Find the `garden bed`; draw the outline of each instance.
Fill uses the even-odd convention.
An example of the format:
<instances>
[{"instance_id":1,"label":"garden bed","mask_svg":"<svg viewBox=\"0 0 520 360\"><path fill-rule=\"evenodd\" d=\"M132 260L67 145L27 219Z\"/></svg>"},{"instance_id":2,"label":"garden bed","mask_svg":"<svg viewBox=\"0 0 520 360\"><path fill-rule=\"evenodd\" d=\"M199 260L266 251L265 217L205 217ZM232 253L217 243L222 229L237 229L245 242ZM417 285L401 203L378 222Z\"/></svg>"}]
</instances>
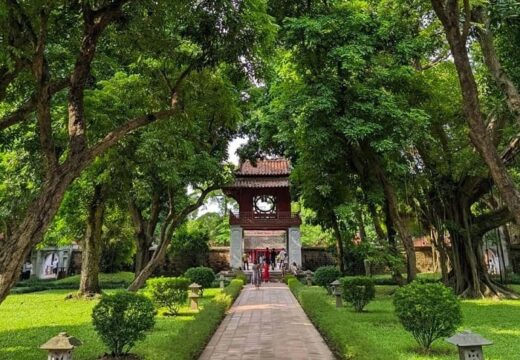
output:
<instances>
[{"instance_id":1,"label":"garden bed","mask_svg":"<svg viewBox=\"0 0 520 360\"><path fill-rule=\"evenodd\" d=\"M49 290L29 294L12 294L0 305L0 359L19 360L41 359L45 357L44 352L38 348L43 343L60 332L66 331L84 342L74 353L74 360L95 360L107 350L92 327L91 312L98 300L79 300L75 299L65 300L68 290ZM232 302L240 292L241 286L235 282L226 288L227 296L222 296L221 289L206 289L201 300L201 312L191 311L188 306L184 306L177 317L157 317L155 327L143 342L138 343L132 352L146 359L168 360L172 359L191 360L198 356L220 323Z\"/></svg>"},{"instance_id":2,"label":"garden bed","mask_svg":"<svg viewBox=\"0 0 520 360\"><path fill-rule=\"evenodd\" d=\"M76 275L57 280L45 280L34 278L27 280L18 282L10 293L13 294L18 294L29 293L48 290L54 290L62 289L75 290L79 289L80 279L80 275ZM99 281L101 289L115 289L128 287L134 278L134 274L130 272L121 272L117 273L101 273L99 276Z\"/></svg>"},{"instance_id":3,"label":"garden bed","mask_svg":"<svg viewBox=\"0 0 520 360\"><path fill-rule=\"evenodd\" d=\"M292 284L291 289L298 299L305 312L340 358L354 360L453 360L458 356L454 347L441 340L435 343L431 354L421 354L413 338L402 327L394 313L391 295L396 288L389 286L377 286L377 298L368 305L364 313L355 313L348 305L338 310L335 306L335 301L323 288L300 286ZM463 324L459 330L470 329L493 341L494 345L485 348L486 359L492 360L511 359L516 358L520 352L520 344L517 340L520 335L520 301L506 300L469 300L462 302Z\"/></svg>"}]
</instances>

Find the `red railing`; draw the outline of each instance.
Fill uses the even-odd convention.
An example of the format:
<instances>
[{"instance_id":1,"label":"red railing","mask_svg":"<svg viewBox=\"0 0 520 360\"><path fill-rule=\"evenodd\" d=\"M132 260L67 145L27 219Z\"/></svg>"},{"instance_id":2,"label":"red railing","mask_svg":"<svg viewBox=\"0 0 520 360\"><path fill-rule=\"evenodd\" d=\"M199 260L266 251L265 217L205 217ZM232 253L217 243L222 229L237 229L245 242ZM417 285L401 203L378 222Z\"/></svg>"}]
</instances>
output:
<instances>
[{"instance_id":1,"label":"red railing","mask_svg":"<svg viewBox=\"0 0 520 360\"><path fill-rule=\"evenodd\" d=\"M301 224L301 220L298 213L288 212L279 212L271 214L265 214L250 212L242 212L238 213L230 212L230 225L245 225L253 227L278 226L284 227L297 226Z\"/></svg>"}]
</instances>

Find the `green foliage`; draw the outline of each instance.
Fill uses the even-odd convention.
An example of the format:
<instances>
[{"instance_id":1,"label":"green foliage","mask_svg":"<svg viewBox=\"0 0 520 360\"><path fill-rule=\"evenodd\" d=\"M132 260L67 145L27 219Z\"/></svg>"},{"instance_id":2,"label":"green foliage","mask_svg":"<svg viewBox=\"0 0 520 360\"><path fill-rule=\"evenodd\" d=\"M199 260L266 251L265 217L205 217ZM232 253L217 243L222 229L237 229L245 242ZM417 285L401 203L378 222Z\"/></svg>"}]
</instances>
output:
<instances>
[{"instance_id":1,"label":"green foliage","mask_svg":"<svg viewBox=\"0 0 520 360\"><path fill-rule=\"evenodd\" d=\"M299 296L300 291L306 287L297 279L295 278L289 278L287 283L289 288L296 298L300 297Z\"/></svg>"},{"instance_id":2,"label":"green foliage","mask_svg":"<svg viewBox=\"0 0 520 360\"><path fill-rule=\"evenodd\" d=\"M208 234L210 244L213 246L228 246L230 237L230 230L229 219L226 212L222 215L218 213L210 212L204 214L196 219L188 221L189 226L197 227L204 231ZM217 198L220 202L220 198L225 196L221 195ZM216 198L209 198L210 201ZM224 205L228 202L225 200Z\"/></svg>"},{"instance_id":3,"label":"green foliage","mask_svg":"<svg viewBox=\"0 0 520 360\"><path fill-rule=\"evenodd\" d=\"M243 280L239 279L233 279L228 286L225 287L223 293L230 297L233 301L237 298L240 293L241 290L245 283Z\"/></svg>"},{"instance_id":4,"label":"green foliage","mask_svg":"<svg viewBox=\"0 0 520 360\"><path fill-rule=\"evenodd\" d=\"M177 230L172 240L172 243L169 249L169 260L172 264L174 272L180 274L184 273L190 268L206 263L209 250L208 241L209 243L209 234L206 229L200 228L196 226L196 223L190 222Z\"/></svg>"},{"instance_id":5,"label":"green foliage","mask_svg":"<svg viewBox=\"0 0 520 360\"><path fill-rule=\"evenodd\" d=\"M153 301L157 308L166 307L169 311L169 315L177 315L181 306L186 303L188 295L188 287L190 283L190 280L185 278L161 277L157 278L147 279L145 292Z\"/></svg>"},{"instance_id":6,"label":"green foliage","mask_svg":"<svg viewBox=\"0 0 520 360\"><path fill-rule=\"evenodd\" d=\"M194 321L189 321L175 337L173 343L178 344L170 355L175 359L190 360L198 358L225 315L227 310L238 296L242 288L243 284L240 280L232 280L230 284L224 289L223 293L217 294L210 302L205 305L196 317Z\"/></svg>"},{"instance_id":7,"label":"green foliage","mask_svg":"<svg viewBox=\"0 0 520 360\"><path fill-rule=\"evenodd\" d=\"M451 289L439 283L435 284L429 284L418 281L414 282L397 290L394 299L395 313L406 330L410 332L419 344L425 349L429 349L434 341L440 338L451 336L462 322L462 315L460 302Z\"/></svg>"},{"instance_id":8,"label":"green foliage","mask_svg":"<svg viewBox=\"0 0 520 360\"><path fill-rule=\"evenodd\" d=\"M291 274L285 274L282 278L282 282L286 284L288 284L289 280L294 279L298 280L297 277Z\"/></svg>"},{"instance_id":9,"label":"green foliage","mask_svg":"<svg viewBox=\"0 0 520 360\"><path fill-rule=\"evenodd\" d=\"M352 278L340 278L342 289L342 296L347 302L351 303L354 308L357 312L362 312L365 306L371 301L375 298L375 284L373 279L368 277L356 277Z\"/></svg>"},{"instance_id":10,"label":"green foliage","mask_svg":"<svg viewBox=\"0 0 520 360\"><path fill-rule=\"evenodd\" d=\"M332 282L340 278L341 274L340 270L335 266L322 266L317 269L314 273L313 282L317 285L328 288Z\"/></svg>"},{"instance_id":11,"label":"green foliage","mask_svg":"<svg viewBox=\"0 0 520 360\"><path fill-rule=\"evenodd\" d=\"M120 356L128 353L137 341L143 340L146 336L145 332L150 330L154 327L155 321L155 310L151 301L146 297L142 295L126 292L119 292L112 295L104 295L98 304L93 308L92 315L92 319L94 327L99 336L110 350L113 356Z\"/></svg>"},{"instance_id":12,"label":"green foliage","mask_svg":"<svg viewBox=\"0 0 520 360\"><path fill-rule=\"evenodd\" d=\"M242 270L238 269L234 271L235 277L235 278L240 280L243 281L244 284L247 283L247 277L245 273Z\"/></svg>"},{"instance_id":13,"label":"green foliage","mask_svg":"<svg viewBox=\"0 0 520 360\"><path fill-rule=\"evenodd\" d=\"M125 269L131 269L134 261L135 249L135 245L134 240L135 236L134 231L130 223L128 213L121 208L109 208L105 216L102 238L102 251L100 267L101 271L108 273L113 273L121 271Z\"/></svg>"},{"instance_id":14,"label":"green foliage","mask_svg":"<svg viewBox=\"0 0 520 360\"><path fill-rule=\"evenodd\" d=\"M11 293L27 293L55 289L78 289L80 281L80 275L74 275L58 280L41 280L36 278L32 278L28 280L18 282L11 291ZM128 287L133 280L135 274L128 272L121 272L117 273L99 273L99 281L101 289L119 289Z\"/></svg>"},{"instance_id":15,"label":"green foliage","mask_svg":"<svg viewBox=\"0 0 520 360\"><path fill-rule=\"evenodd\" d=\"M188 269L183 276L187 278L192 282L194 282L202 286L203 289L211 287L212 282L215 280L215 275L214 271L210 268L200 266L202 267L196 267Z\"/></svg>"}]
</instances>

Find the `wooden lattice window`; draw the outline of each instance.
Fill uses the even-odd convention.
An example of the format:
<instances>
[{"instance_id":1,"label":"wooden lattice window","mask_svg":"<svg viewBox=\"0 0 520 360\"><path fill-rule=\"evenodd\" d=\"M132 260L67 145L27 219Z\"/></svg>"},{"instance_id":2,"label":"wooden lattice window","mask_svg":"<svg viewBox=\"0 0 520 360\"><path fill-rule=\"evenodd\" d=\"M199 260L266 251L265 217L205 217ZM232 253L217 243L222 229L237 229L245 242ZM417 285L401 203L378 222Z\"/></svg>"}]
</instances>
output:
<instances>
[{"instance_id":1,"label":"wooden lattice window","mask_svg":"<svg viewBox=\"0 0 520 360\"><path fill-rule=\"evenodd\" d=\"M276 214L276 197L272 195L261 195L253 197L253 211L256 217L274 217Z\"/></svg>"}]
</instances>

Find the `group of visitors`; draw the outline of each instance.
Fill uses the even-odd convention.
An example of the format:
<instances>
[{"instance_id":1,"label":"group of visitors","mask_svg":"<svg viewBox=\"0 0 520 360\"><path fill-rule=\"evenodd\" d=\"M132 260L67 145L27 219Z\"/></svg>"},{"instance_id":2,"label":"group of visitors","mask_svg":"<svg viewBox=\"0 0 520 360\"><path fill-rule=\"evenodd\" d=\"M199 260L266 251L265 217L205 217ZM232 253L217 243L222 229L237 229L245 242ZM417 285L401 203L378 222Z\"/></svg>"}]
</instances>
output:
<instances>
[{"instance_id":1,"label":"group of visitors","mask_svg":"<svg viewBox=\"0 0 520 360\"><path fill-rule=\"evenodd\" d=\"M260 255L258 258L253 260L251 282L256 288L259 288L262 282L267 283L270 279L270 269L274 270L277 267L282 270L283 275L288 269L288 255L284 248L278 253L273 249L266 248L264 255ZM289 270L296 275L298 268L297 264L293 262L290 267ZM244 261L244 269L249 270L249 262L247 258L247 254L244 254L243 263Z\"/></svg>"},{"instance_id":2,"label":"group of visitors","mask_svg":"<svg viewBox=\"0 0 520 360\"><path fill-rule=\"evenodd\" d=\"M265 261L271 268L273 271L277 268L281 270L287 269L288 265L288 258L286 250L284 248L278 253L274 248L270 249L267 247L264 251L260 250L253 253L253 261L252 258L251 253L244 253L242 256L243 270L251 270L249 265L253 262L262 265Z\"/></svg>"}]
</instances>

